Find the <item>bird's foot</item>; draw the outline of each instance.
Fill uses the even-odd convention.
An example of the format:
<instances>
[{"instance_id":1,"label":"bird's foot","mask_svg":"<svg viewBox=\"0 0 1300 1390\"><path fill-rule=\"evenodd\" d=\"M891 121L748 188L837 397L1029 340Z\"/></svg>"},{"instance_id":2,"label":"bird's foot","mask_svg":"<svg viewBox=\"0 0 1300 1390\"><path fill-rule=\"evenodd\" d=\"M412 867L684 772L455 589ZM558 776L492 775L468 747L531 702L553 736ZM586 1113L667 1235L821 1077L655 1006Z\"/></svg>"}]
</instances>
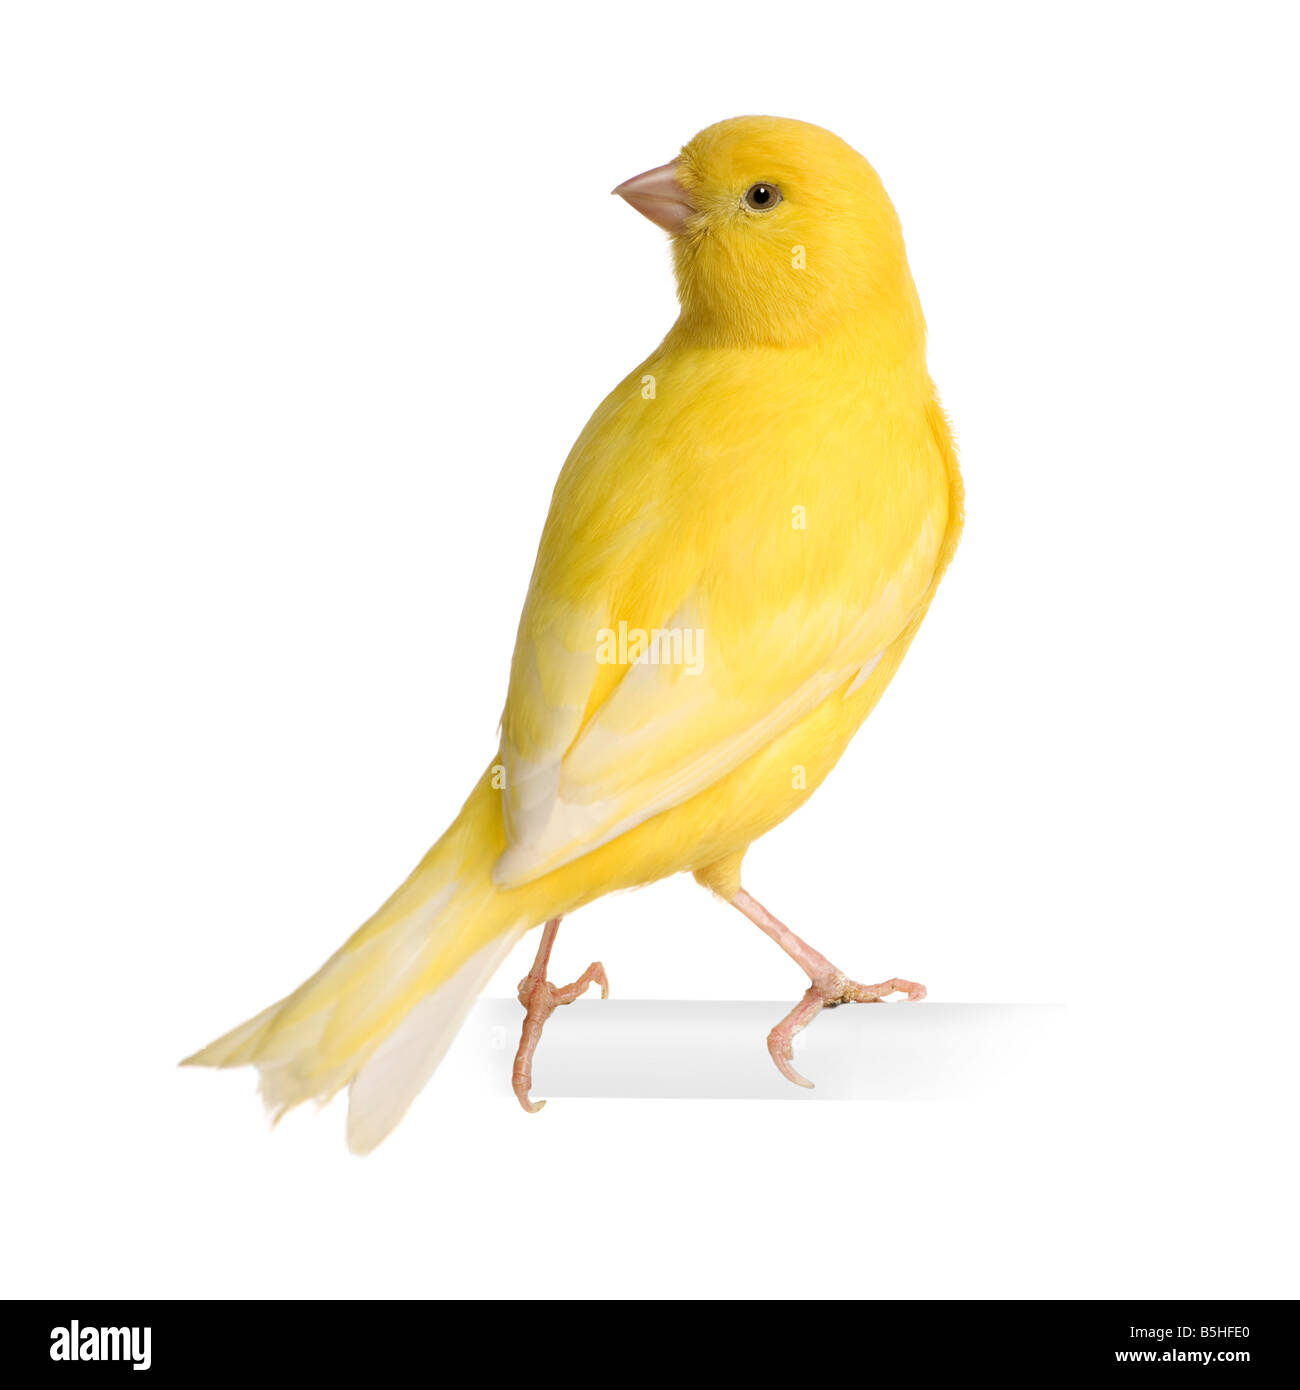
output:
<instances>
[{"instance_id":1,"label":"bird's foot","mask_svg":"<svg viewBox=\"0 0 1300 1390\"><path fill-rule=\"evenodd\" d=\"M558 989L545 978L546 965L539 952L539 961L519 984L518 997L526 1012L519 1048L514 1063L512 1081L513 1090L523 1108L530 1113L536 1113L544 1107L545 1101L535 1102L530 1099L532 1080L532 1061L546 1021L557 1007L568 1004L582 996L593 982L600 985L602 998L608 998L609 984L601 962L593 962L576 982ZM550 943L546 941L544 949L548 957Z\"/></svg>"},{"instance_id":2,"label":"bird's foot","mask_svg":"<svg viewBox=\"0 0 1300 1390\"><path fill-rule=\"evenodd\" d=\"M813 1083L796 1071L792 1065L794 1038L805 1029L823 1008L832 1008L845 1003L879 1003L892 993L905 993L909 1002L925 999L927 991L924 985L896 977L878 984L864 985L851 980L842 971L833 971L814 979L800 1002L768 1035L768 1049L778 1069L789 1081L806 1088L813 1088Z\"/></svg>"}]
</instances>

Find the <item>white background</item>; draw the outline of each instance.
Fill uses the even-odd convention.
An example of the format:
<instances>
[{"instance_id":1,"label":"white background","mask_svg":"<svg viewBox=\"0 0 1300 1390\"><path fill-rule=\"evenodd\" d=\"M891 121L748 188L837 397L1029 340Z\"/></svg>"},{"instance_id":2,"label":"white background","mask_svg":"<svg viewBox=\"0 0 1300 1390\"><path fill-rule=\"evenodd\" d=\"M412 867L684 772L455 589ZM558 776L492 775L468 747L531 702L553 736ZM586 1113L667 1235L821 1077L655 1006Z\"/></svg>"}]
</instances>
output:
<instances>
[{"instance_id":1,"label":"white background","mask_svg":"<svg viewBox=\"0 0 1300 1390\"><path fill-rule=\"evenodd\" d=\"M1283 6L878 6L802 3L715 5L9 4L0 22L3 692L4 1293L41 1295L1295 1296L1294 1118L1296 321L1294 36ZM969 491L967 539L903 671L823 792L750 854L750 888L859 979L906 973L943 1000L1068 1002L1074 1052L1052 1093L1015 1107L557 1101L540 1117L431 1086L389 1143L365 1162L344 1151L341 1104L266 1132L249 1074L178 1072L176 1059L298 983L376 906L448 822L492 752L515 626L555 473L592 407L660 339L675 311L664 236L608 192L720 117L760 110L830 126L874 161L899 208L931 332L931 366L956 424ZM799 972L743 920L684 879L596 904L561 931L557 978L601 956L623 997L796 999ZM526 966L529 938L493 982L507 994Z\"/></svg>"}]
</instances>

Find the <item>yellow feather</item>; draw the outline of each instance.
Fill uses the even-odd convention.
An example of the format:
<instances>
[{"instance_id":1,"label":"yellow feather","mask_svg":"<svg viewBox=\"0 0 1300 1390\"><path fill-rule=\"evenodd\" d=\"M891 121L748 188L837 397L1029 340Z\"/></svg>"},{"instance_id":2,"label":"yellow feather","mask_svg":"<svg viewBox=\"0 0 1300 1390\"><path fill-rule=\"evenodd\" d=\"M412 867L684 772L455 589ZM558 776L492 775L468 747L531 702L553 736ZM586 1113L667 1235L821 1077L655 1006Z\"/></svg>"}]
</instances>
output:
<instances>
[{"instance_id":1,"label":"yellow feather","mask_svg":"<svg viewBox=\"0 0 1300 1390\"><path fill-rule=\"evenodd\" d=\"M682 313L662 345L606 397L576 443L558 481L519 626L497 764L486 773L455 823L393 898L301 989L189 1060L202 1065L257 1065L268 1102L277 1111L353 1084L352 1145L364 1152L387 1133L433 1068L475 994L522 931L610 892L687 869L724 898L736 894L746 847L801 805L826 776L885 689L923 618L962 529L962 488L951 437L925 364L925 328L894 210L871 166L838 138L813 126L772 118L739 118L705 130L683 150L678 175L697 211L673 245ZM781 188L781 205L755 216L738 195L760 178ZM656 633L668 659L633 659L624 638Z\"/></svg>"}]
</instances>

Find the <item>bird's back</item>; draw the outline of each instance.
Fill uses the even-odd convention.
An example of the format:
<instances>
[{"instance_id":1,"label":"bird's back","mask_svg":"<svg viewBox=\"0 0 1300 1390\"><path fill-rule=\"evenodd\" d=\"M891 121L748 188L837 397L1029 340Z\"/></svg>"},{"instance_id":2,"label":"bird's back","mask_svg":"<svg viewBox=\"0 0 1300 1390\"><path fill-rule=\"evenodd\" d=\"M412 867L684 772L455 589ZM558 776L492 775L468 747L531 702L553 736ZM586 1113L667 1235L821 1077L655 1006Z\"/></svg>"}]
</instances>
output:
<instances>
[{"instance_id":1,"label":"bird's back","mask_svg":"<svg viewBox=\"0 0 1300 1390\"><path fill-rule=\"evenodd\" d=\"M796 347L712 348L675 333L603 402L575 446L557 485L520 626L503 728L507 773L506 804L516 872L538 872L600 843L614 825L626 826L687 798L755 752L878 658L928 600L954 515L949 457L935 434L933 392L923 366L911 358L883 363L851 338ZM683 626L698 637L698 670L647 671L624 660L601 660L599 633L674 631ZM600 799L614 761L621 762L620 807L604 819L585 810ZM573 814L556 820L555 805L567 792Z\"/></svg>"}]
</instances>

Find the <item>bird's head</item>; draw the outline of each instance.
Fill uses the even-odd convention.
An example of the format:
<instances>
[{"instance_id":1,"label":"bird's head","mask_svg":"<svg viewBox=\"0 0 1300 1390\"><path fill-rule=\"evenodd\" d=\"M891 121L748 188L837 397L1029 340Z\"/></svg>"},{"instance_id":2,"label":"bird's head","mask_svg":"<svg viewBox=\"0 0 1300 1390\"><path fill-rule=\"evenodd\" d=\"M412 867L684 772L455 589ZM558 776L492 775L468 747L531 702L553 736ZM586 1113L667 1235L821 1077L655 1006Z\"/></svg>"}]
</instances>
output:
<instances>
[{"instance_id":1,"label":"bird's head","mask_svg":"<svg viewBox=\"0 0 1300 1390\"><path fill-rule=\"evenodd\" d=\"M924 326L907 262L898 217L873 167L844 141L815 125L774 117L739 117L710 126L693 138L674 161L625 182L613 191L672 235L683 328L704 340L735 345L801 343L838 331L887 329L896 346L907 351L924 337Z\"/></svg>"}]
</instances>

